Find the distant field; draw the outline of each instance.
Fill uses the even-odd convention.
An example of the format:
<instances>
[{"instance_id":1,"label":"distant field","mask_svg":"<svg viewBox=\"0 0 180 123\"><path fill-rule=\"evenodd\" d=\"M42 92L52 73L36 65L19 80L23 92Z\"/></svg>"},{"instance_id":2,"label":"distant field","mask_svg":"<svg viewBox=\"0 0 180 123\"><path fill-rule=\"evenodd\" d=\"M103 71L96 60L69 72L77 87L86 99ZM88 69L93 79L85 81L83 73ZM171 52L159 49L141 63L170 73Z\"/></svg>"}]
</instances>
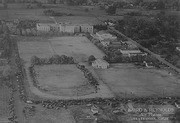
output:
<instances>
[{"instance_id":1,"label":"distant field","mask_svg":"<svg viewBox=\"0 0 180 123\"><path fill-rule=\"evenodd\" d=\"M44 39L44 41L40 41L37 39L35 43L35 40L27 42L18 42L19 51L21 58L25 61L30 61L30 58L35 55L39 57L49 57L53 55L54 54L71 56L74 57L75 60L80 62L81 61L86 61L89 56L92 55L93 55L97 58L101 58L105 55L95 46L85 37L54 37L56 38Z\"/></svg>"},{"instance_id":2,"label":"distant field","mask_svg":"<svg viewBox=\"0 0 180 123\"><path fill-rule=\"evenodd\" d=\"M42 88L44 88L48 90L47 93L63 96L70 96L79 95L77 96L87 95L95 92L95 89L91 86L89 85L87 80L84 76L83 72L78 69L75 65L48 65L44 66L36 66L35 69L36 72L38 76L37 75L37 80L40 84Z\"/></svg>"},{"instance_id":3,"label":"distant field","mask_svg":"<svg viewBox=\"0 0 180 123\"><path fill-rule=\"evenodd\" d=\"M58 12L60 12L70 14L70 13L74 15L72 16L65 16L55 17L58 22L67 22L75 24L95 24L102 23L101 21L94 17L94 14L95 15L102 20L106 20L110 18L112 19L116 19L121 18L123 17L115 16L110 16L106 14L104 10L99 10L99 8L98 7L94 7L89 9L89 12L86 12L84 9L88 7L75 6L57 5L53 6L53 5L46 9L52 9ZM41 22L49 22L54 23L54 21L50 18L49 17L44 15L43 12L45 9L35 7L34 9L26 9L26 5L28 4L9 4L9 9L0 11L0 19L14 20L15 19L33 19L38 20ZM89 14L90 11L93 15Z\"/></svg>"},{"instance_id":4,"label":"distant field","mask_svg":"<svg viewBox=\"0 0 180 123\"><path fill-rule=\"evenodd\" d=\"M180 92L180 79L179 79L172 75L169 75L167 71L163 70L151 69L139 69L132 65L128 64L118 64L116 65L114 64L108 69L103 70L97 69L96 72L99 76L109 87L115 94L121 97L125 97L125 96L129 97L138 96L136 97L149 96L164 96L166 95L179 96Z\"/></svg>"}]
</instances>

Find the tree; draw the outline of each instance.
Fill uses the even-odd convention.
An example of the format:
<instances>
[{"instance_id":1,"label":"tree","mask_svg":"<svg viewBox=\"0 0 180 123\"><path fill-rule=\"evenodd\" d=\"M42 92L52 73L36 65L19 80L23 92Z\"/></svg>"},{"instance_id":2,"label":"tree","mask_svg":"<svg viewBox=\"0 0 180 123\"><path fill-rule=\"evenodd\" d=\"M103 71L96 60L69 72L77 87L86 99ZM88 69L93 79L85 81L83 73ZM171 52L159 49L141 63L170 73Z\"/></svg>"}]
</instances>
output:
<instances>
[{"instance_id":1,"label":"tree","mask_svg":"<svg viewBox=\"0 0 180 123\"><path fill-rule=\"evenodd\" d=\"M10 79L10 77L12 74L12 70L10 66L9 65L5 66L5 67L3 71L3 77L6 79Z\"/></svg>"},{"instance_id":2,"label":"tree","mask_svg":"<svg viewBox=\"0 0 180 123\"><path fill-rule=\"evenodd\" d=\"M97 60L96 59L92 54L90 57L89 55L88 61L89 65L91 65L93 61Z\"/></svg>"},{"instance_id":3,"label":"tree","mask_svg":"<svg viewBox=\"0 0 180 123\"><path fill-rule=\"evenodd\" d=\"M40 59L36 56L32 56L31 61L31 65L35 65L39 64Z\"/></svg>"},{"instance_id":4,"label":"tree","mask_svg":"<svg viewBox=\"0 0 180 123\"><path fill-rule=\"evenodd\" d=\"M116 12L116 6L112 5L114 6L110 6L106 9L106 13L110 15L114 15Z\"/></svg>"},{"instance_id":5,"label":"tree","mask_svg":"<svg viewBox=\"0 0 180 123\"><path fill-rule=\"evenodd\" d=\"M2 2L4 9L7 9L8 5L7 7L7 0L2 0Z\"/></svg>"}]
</instances>

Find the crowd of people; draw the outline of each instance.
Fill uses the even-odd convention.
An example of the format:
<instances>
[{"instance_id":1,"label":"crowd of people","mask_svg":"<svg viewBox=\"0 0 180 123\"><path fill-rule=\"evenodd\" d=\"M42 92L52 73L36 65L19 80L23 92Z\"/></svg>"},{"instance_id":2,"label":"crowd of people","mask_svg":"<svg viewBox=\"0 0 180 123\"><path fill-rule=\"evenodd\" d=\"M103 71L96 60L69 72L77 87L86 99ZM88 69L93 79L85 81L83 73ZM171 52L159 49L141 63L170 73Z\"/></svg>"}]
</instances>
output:
<instances>
[{"instance_id":1,"label":"crowd of people","mask_svg":"<svg viewBox=\"0 0 180 123\"><path fill-rule=\"evenodd\" d=\"M9 112L10 116L8 119L13 122L17 122L17 117L15 113L15 109L14 100L13 94L11 94L11 96L9 100L9 110L10 114ZM11 92L13 93L13 89Z\"/></svg>"}]
</instances>

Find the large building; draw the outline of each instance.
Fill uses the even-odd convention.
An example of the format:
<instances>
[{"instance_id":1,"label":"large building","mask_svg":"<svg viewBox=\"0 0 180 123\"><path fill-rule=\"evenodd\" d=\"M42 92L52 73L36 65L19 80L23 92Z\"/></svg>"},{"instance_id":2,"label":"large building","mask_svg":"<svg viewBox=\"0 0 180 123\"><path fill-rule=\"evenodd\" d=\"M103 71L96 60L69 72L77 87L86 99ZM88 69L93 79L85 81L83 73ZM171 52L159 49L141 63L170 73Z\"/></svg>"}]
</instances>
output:
<instances>
[{"instance_id":1,"label":"large building","mask_svg":"<svg viewBox=\"0 0 180 123\"><path fill-rule=\"evenodd\" d=\"M36 25L37 31L45 32L49 32L54 29L56 29L54 28L58 26L56 24L46 23L39 23Z\"/></svg>"},{"instance_id":2,"label":"large building","mask_svg":"<svg viewBox=\"0 0 180 123\"><path fill-rule=\"evenodd\" d=\"M74 24L76 25L71 24L67 24L63 23L62 24L58 23L57 24L53 23L38 23L37 26L37 31L46 32L50 32L50 31L54 32L65 33L88 33L86 32L91 33L93 33L93 26L89 25L80 25Z\"/></svg>"},{"instance_id":3,"label":"large building","mask_svg":"<svg viewBox=\"0 0 180 123\"><path fill-rule=\"evenodd\" d=\"M95 68L99 68L106 69L109 67L109 63L106 61L102 59L96 59L96 60L92 62L92 66Z\"/></svg>"},{"instance_id":4,"label":"large building","mask_svg":"<svg viewBox=\"0 0 180 123\"><path fill-rule=\"evenodd\" d=\"M81 31L82 32L87 33L85 32L92 33L93 33L93 26L91 25L80 25Z\"/></svg>"},{"instance_id":5,"label":"large building","mask_svg":"<svg viewBox=\"0 0 180 123\"><path fill-rule=\"evenodd\" d=\"M97 36L100 41L103 40L109 40L107 39L112 40L116 40L117 38L117 37L103 30L104 31L100 31L96 33Z\"/></svg>"}]
</instances>

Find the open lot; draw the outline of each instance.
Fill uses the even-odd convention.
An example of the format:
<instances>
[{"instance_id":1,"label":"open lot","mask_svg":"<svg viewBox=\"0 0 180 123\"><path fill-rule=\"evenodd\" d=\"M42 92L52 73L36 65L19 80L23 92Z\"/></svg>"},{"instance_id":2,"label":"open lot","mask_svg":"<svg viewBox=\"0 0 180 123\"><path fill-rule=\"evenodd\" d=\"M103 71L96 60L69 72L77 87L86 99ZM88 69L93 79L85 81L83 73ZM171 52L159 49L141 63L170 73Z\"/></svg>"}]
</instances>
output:
<instances>
[{"instance_id":1,"label":"open lot","mask_svg":"<svg viewBox=\"0 0 180 123\"><path fill-rule=\"evenodd\" d=\"M74 96L74 95L78 96L87 95L95 92L95 89L91 86L88 83L87 79L84 77L83 72L82 72L74 65L48 65L44 66L36 66L35 69L37 75L37 80L41 87L47 89L46 93L63 96Z\"/></svg>"},{"instance_id":2,"label":"open lot","mask_svg":"<svg viewBox=\"0 0 180 123\"><path fill-rule=\"evenodd\" d=\"M130 64L113 64L109 69L101 70L99 69L95 70L98 75L109 87L117 96L124 97L131 97L138 96L136 97L149 96L165 96L170 95L175 96L179 96L180 90L179 91L180 85L180 80L177 76L169 75L167 71L159 69L151 69L141 68L139 69L134 66Z\"/></svg>"},{"instance_id":3,"label":"open lot","mask_svg":"<svg viewBox=\"0 0 180 123\"><path fill-rule=\"evenodd\" d=\"M35 55L39 57L49 57L53 55L54 54L72 56L77 62L87 61L87 60L90 55L94 55L97 58L102 58L104 55L105 54L101 51L95 46L85 37L58 37L54 38L44 39L43 41L39 41L38 38L36 41L22 42L18 42L19 52L22 59L27 62L30 61L30 58Z\"/></svg>"}]
</instances>

